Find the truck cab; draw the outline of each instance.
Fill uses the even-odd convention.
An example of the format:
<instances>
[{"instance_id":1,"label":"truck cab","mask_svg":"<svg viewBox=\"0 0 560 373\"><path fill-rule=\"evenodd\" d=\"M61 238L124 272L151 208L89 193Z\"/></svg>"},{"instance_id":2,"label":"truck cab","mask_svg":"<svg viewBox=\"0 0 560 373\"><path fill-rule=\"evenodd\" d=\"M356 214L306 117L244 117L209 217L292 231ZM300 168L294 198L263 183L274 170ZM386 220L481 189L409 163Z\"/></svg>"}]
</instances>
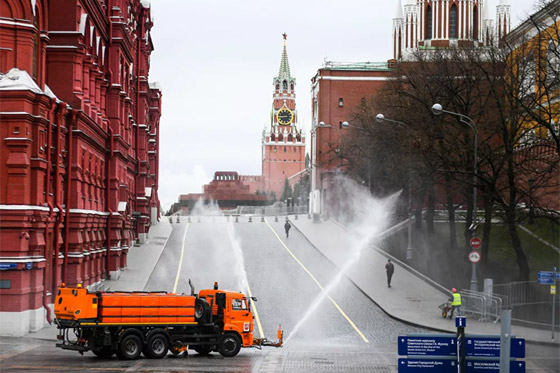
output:
<instances>
[{"instance_id":1,"label":"truck cab","mask_svg":"<svg viewBox=\"0 0 560 373\"><path fill-rule=\"evenodd\" d=\"M250 309L250 304L248 299L243 293L228 291L218 290L216 285L214 289L206 290L201 290L199 294L199 298L206 299L212 311L212 319L223 321L223 328L224 334L229 333L233 333L239 336L244 347L253 346L253 315Z\"/></svg>"}]
</instances>

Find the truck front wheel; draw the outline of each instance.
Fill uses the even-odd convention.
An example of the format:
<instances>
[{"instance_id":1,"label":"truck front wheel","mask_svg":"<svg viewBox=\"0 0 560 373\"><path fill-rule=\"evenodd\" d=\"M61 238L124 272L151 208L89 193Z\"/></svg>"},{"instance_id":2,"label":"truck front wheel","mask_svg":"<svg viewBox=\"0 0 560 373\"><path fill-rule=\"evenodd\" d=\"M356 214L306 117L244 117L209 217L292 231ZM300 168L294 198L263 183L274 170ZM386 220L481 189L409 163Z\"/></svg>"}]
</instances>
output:
<instances>
[{"instance_id":1,"label":"truck front wheel","mask_svg":"<svg viewBox=\"0 0 560 373\"><path fill-rule=\"evenodd\" d=\"M137 359L140 355L142 348L142 344L141 340L138 336L133 334L129 334L123 338L121 342L117 351L117 356L122 360L133 360Z\"/></svg>"},{"instance_id":2,"label":"truck front wheel","mask_svg":"<svg viewBox=\"0 0 560 373\"><path fill-rule=\"evenodd\" d=\"M239 352L241 348L241 340L238 335L231 333L226 333L223 338L221 344L219 348L219 352L222 356L227 357L232 357L236 356Z\"/></svg>"},{"instance_id":3,"label":"truck front wheel","mask_svg":"<svg viewBox=\"0 0 560 373\"><path fill-rule=\"evenodd\" d=\"M150 358L155 359L159 359L165 357L168 351L168 341L165 335L157 333L150 337L146 346L145 351L145 355Z\"/></svg>"}]
</instances>

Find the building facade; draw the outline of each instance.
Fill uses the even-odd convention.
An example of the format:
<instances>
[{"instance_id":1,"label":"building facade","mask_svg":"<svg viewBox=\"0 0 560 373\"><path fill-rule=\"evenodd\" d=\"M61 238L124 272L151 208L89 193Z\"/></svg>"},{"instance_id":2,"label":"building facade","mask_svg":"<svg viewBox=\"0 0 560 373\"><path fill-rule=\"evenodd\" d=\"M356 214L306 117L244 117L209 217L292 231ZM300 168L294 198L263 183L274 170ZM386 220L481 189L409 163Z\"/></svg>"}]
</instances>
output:
<instances>
[{"instance_id":1,"label":"building facade","mask_svg":"<svg viewBox=\"0 0 560 373\"><path fill-rule=\"evenodd\" d=\"M335 175L343 170L344 162L341 146L344 140L344 134L345 130L341 123L348 122L351 126L354 112L361 104L376 92L380 90L391 75L390 62L373 63L369 62L361 63L348 63L326 62L313 78L311 87L312 97L311 165L311 182L310 211L316 217L321 214L328 213L331 207L338 206L334 200L338 197L335 191L336 187Z\"/></svg>"},{"instance_id":2,"label":"building facade","mask_svg":"<svg viewBox=\"0 0 560 373\"><path fill-rule=\"evenodd\" d=\"M39 329L53 318L51 307L57 287L63 282L69 285L94 286L110 276L117 277L127 265L126 257L131 246L145 239L150 225L156 222L159 214L158 171L159 120L161 113L161 91L157 84L149 84L149 59L153 48L150 32L152 26L149 0L0 0L0 127L2 138L0 153L0 261L0 328L4 334L17 336Z\"/></svg>"},{"instance_id":3,"label":"building facade","mask_svg":"<svg viewBox=\"0 0 560 373\"><path fill-rule=\"evenodd\" d=\"M284 43L279 73L273 80L273 97L270 124L263 132L262 147L262 183L264 191L275 193L276 197L280 198L286 178L293 187L305 169L305 136L297 125L298 118L296 106L296 79L291 75L286 46L286 34L284 34Z\"/></svg>"},{"instance_id":4,"label":"building facade","mask_svg":"<svg viewBox=\"0 0 560 373\"><path fill-rule=\"evenodd\" d=\"M500 40L510 31L511 24L510 17L510 6L508 0L500 0L496 8L496 20L490 19L490 10L487 0L404 0L404 8L401 0L398 0L396 15L393 20L393 56L394 60L411 59L414 50L447 47L473 47L487 45L495 39Z\"/></svg>"}]
</instances>

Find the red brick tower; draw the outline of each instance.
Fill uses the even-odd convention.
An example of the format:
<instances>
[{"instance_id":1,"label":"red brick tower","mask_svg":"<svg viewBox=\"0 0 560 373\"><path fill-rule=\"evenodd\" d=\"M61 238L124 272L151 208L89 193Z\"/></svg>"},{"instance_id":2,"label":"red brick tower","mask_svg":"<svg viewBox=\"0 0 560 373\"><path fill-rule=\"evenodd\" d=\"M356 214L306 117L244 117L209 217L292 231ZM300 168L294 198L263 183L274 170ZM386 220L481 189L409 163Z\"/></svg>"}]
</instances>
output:
<instances>
[{"instance_id":1,"label":"red brick tower","mask_svg":"<svg viewBox=\"0 0 560 373\"><path fill-rule=\"evenodd\" d=\"M273 100L270 127L266 128L263 134L262 149L263 154L262 165L263 185L265 190L274 192L278 199L281 195L286 177L292 185L296 183L305 167L305 137L297 126L297 114L295 98L295 91L296 79L291 77L286 47L287 34L283 33L284 43L279 74L273 81Z\"/></svg>"}]
</instances>

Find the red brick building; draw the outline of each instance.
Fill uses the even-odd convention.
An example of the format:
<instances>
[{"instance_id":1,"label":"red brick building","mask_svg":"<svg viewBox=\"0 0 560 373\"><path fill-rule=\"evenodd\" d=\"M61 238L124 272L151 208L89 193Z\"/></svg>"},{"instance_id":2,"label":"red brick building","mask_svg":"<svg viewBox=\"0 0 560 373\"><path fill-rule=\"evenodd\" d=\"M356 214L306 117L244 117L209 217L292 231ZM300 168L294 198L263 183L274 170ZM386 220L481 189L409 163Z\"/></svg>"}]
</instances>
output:
<instances>
[{"instance_id":1,"label":"red brick building","mask_svg":"<svg viewBox=\"0 0 560 373\"><path fill-rule=\"evenodd\" d=\"M310 210L314 214L321 214L327 212L330 206L337 205L332 201L336 198L334 175L343 168L343 160L339 154L340 143L343 139L345 130L342 126L342 122L352 122L353 113L360 104L380 89L390 76L391 72L388 63L345 63L327 62L312 79L312 145L311 164L312 162Z\"/></svg>"},{"instance_id":2,"label":"red brick building","mask_svg":"<svg viewBox=\"0 0 560 373\"><path fill-rule=\"evenodd\" d=\"M487 1L479 0L465 0L461 1L451 0L404 0L404 8L400 0L399 0L395 17L393 19L393 48L395 60L408 59L413 58L412 53L419 48L427 49L431 48L462 47L475 47L489 44L494 37L500 40L510 31L510 6L508 0L500 0L496 8L496 19L494 28L494 20L490 18L490 7Z\"/></svg>"},{"instance_id":3,"label":"red brick building","mask_svg":"<svg viewBox=\"0 0 560 373\"><path fill-rule=\"evenodd\" d=\"M159 216L158 175L159 120L161 112L161 92L157 84L148 84L150 54L154 50L149 32L152 26L149 0L0 0L0 129L2 137L0 155L0 328L4 335L21 335L40 328L53 317L50 307L59 283L93 285L110 276L117 276L126 265L127 252L132 245L145 239L150 225Z\"/></svg>"}]
</instances>

